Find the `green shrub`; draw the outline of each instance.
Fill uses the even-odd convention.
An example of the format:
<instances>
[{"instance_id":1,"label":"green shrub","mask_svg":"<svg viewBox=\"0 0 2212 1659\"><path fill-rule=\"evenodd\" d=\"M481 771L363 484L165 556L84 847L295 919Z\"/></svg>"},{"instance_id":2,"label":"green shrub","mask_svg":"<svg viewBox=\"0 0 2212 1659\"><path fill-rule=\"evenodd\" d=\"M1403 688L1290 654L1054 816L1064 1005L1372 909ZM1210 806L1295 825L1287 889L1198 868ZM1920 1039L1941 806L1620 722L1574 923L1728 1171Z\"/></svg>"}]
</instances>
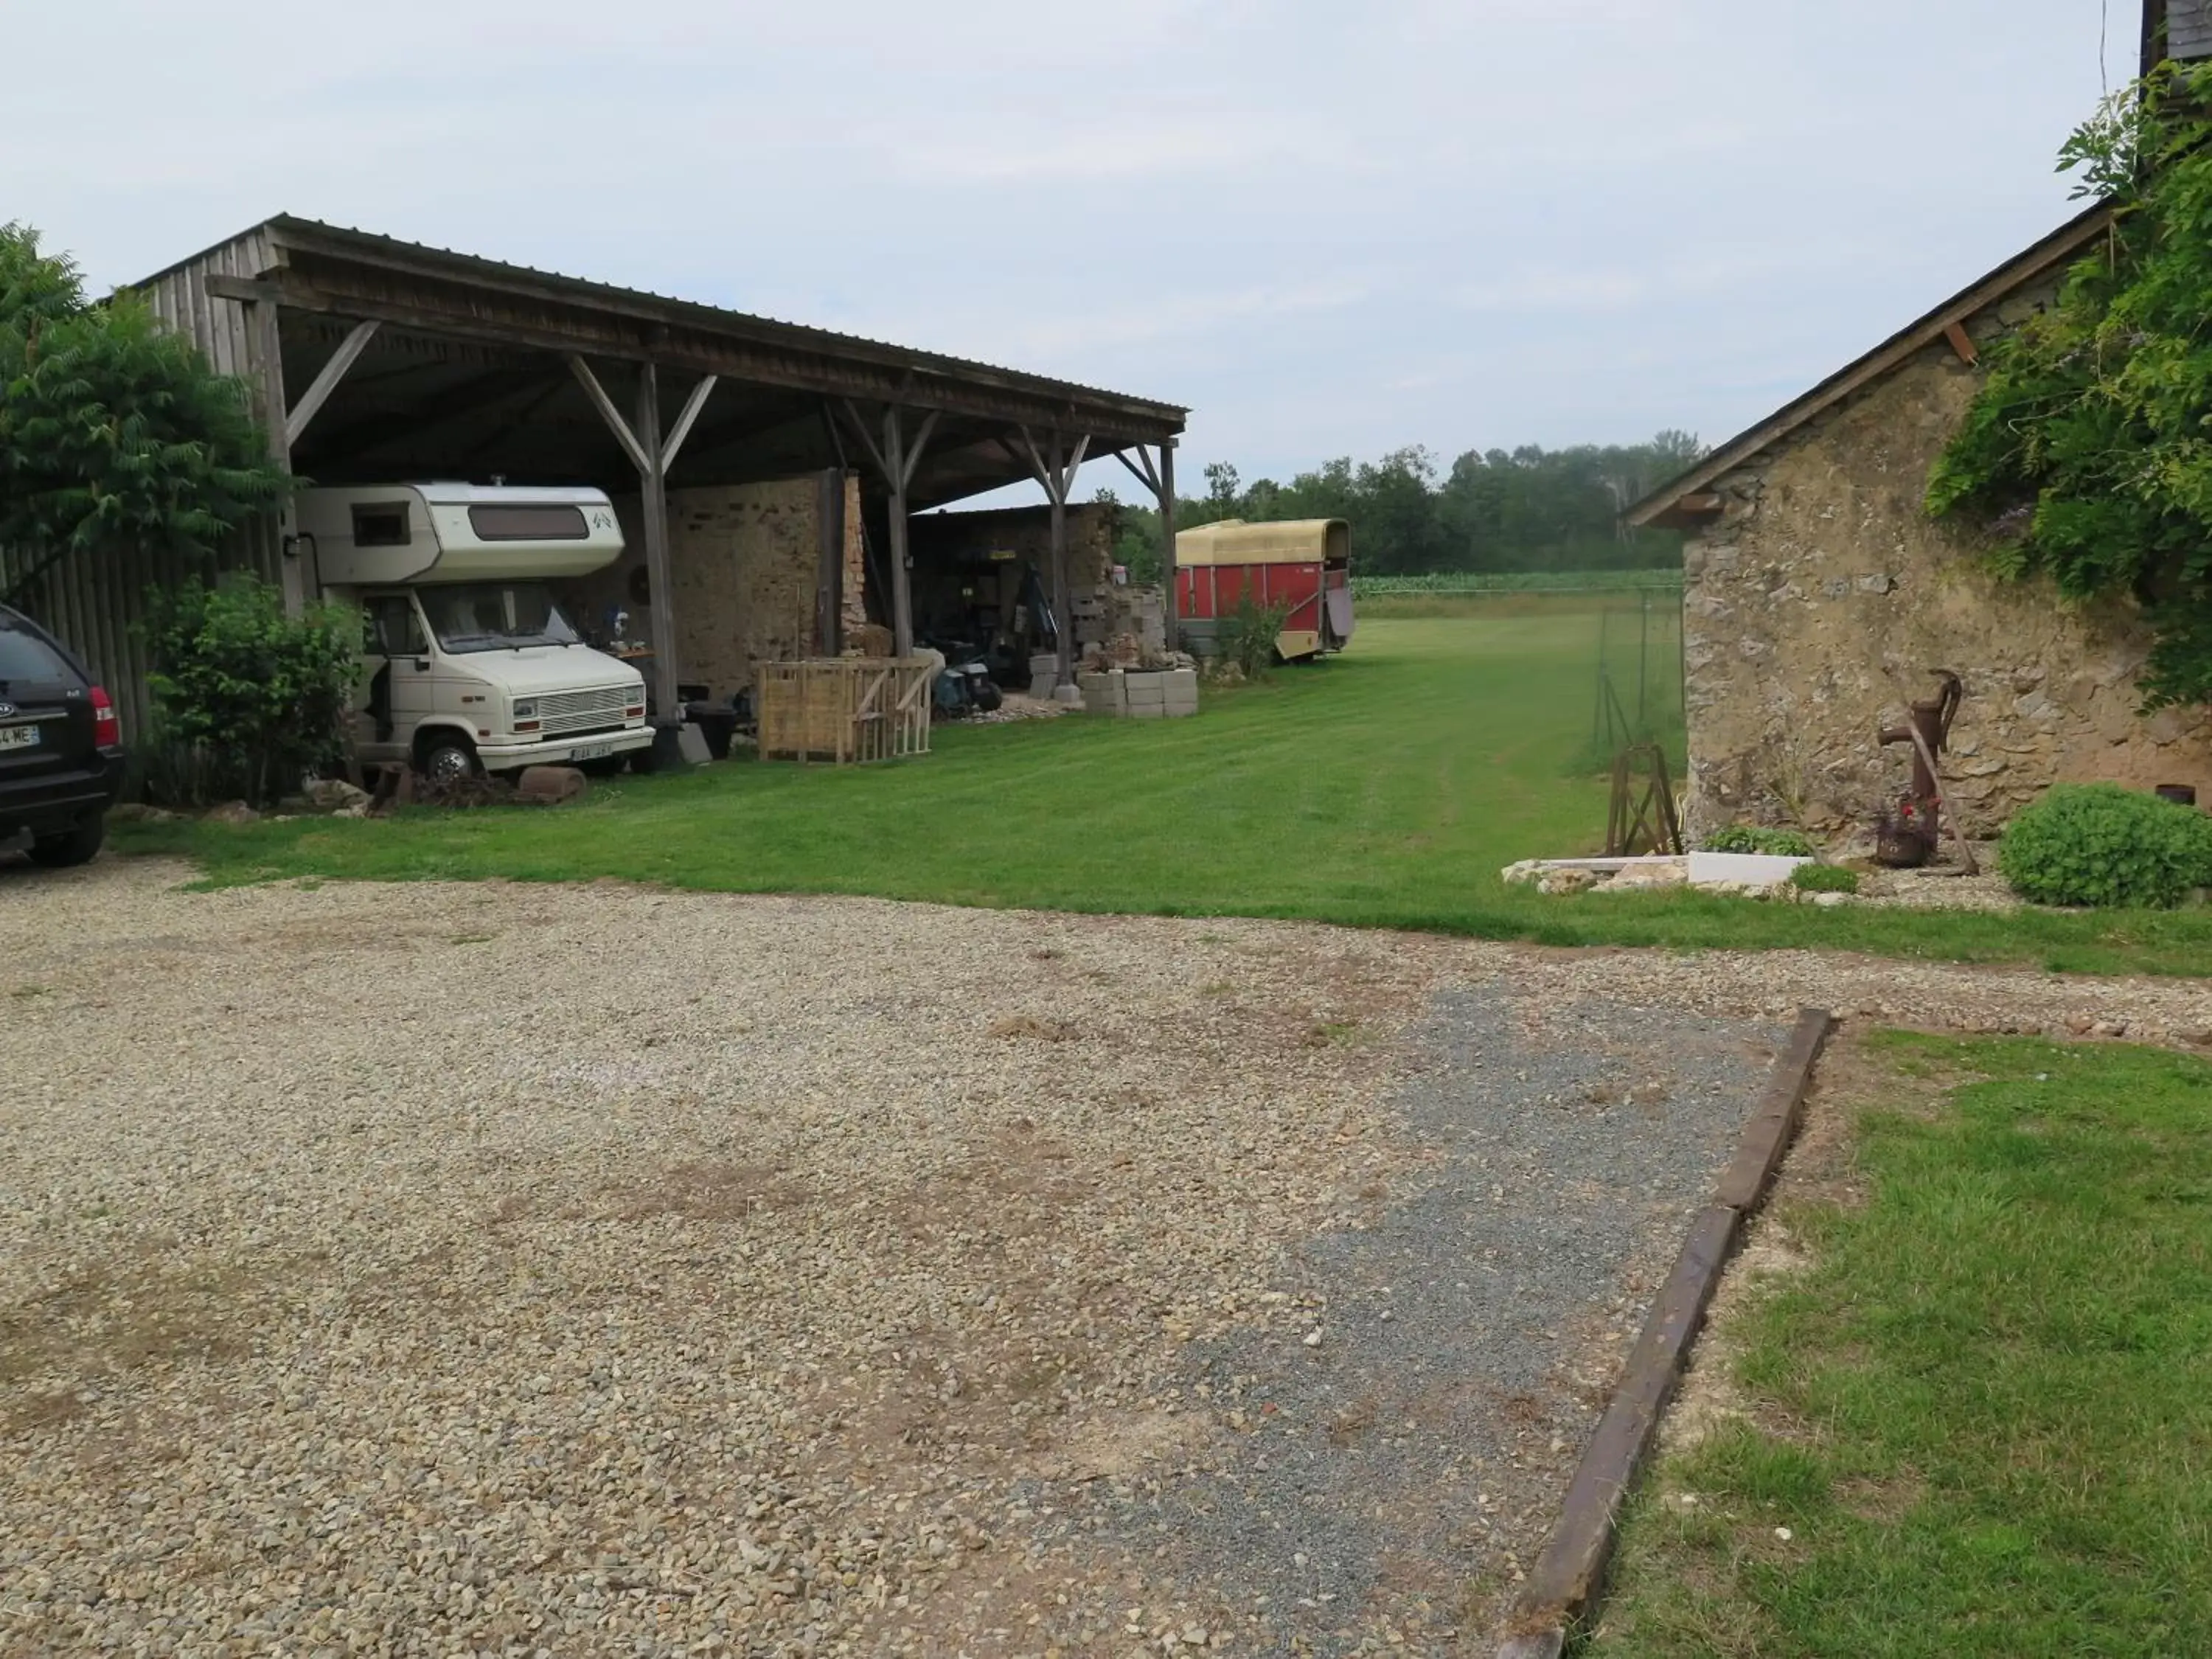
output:
<instances>
[{"instance_id":1,"label":"green shrub","mask_svg":"<svg viewBox=\"0 0 2212 1659\"><path fill-rule=\"evenodd\" d=\"M1812 892L1835 892L1855 894L1859 890L1860 880L1856 872L1839 866L1817 864L1799 866L1790 876L1790 884L1802 890Z\"/></svg>"},{"instance_id":2,"label":"green shrub","mask_svg":"<svg viewBox=\"0 0 2212 1659\"><path fill-rule=\"evenodd\" d=\"M1216 636L1220 662L1233 665L1248 678L1261 678L1269 671L1275 659L1277 641L1288 615L1289 606L1284 603L1263 607L1255 603L1249 592L1241 599L1235 611L1221 620Z\"/></svg>"},{"instance_id":3,"label":"green shrub","mask_svg":"<svg viewBox=\"0 0 2212 1659\"><path fill-rule=\"evenodd\" d=\"M361 626L357 613L337 605L312 608L299 617L286 616L278 587L241 573L210 589L195 580L151 597L148 636L154 662L149 682L155 703L155 762L147 770L149 788L171 793L173 805L201 805L216 790L260 804L295 789L305 775L343 756Z\"/></svg>"},{"instance_id":4,"label":"green shrub","mask_svg":"<svg viewBox=\"0 0 2212 1659\"><path fill-rule=\"evenodd\" d=\"M2032 902L2104 908L2172 908L2197 887L2212 884L2212 820L2197 811L2112 784L2057 785L2007 825L1999 849L1999 868L2014 890Z\"/></svg>"},{"instance_id":5,"label":"green shrub","mask_svg":"<svg viewBox=\"0 0 2212 1659\"><path fill-rule=\"evenodd\" d=\"M1702 849L1711 852L1787 857L1812 857L1814 850L1808 837L1795 830L1741 825L1725 828L1705 837Z\"/></svg>"}]
</instances>

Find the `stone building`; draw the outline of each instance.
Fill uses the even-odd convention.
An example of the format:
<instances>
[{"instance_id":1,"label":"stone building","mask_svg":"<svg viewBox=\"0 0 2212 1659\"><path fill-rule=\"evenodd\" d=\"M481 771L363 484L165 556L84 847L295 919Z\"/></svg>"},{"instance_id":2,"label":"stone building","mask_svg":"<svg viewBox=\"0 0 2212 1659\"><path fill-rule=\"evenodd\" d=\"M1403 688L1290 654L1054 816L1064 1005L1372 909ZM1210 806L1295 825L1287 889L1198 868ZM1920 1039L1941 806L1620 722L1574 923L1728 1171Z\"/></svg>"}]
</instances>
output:
<instances>
[{"instance_id":1,"label":"stone building","mask_svg":"<svg viewBox=\"0 0 2212 1659\"><path fill-rule=\"evenodd\" d=\"M2139 787L2189 784L2212 802L2212 711L2193 707L2142 715L2136 683L2150 647L2147 627L2130 603L2069 604L2046 581L2002 581L1987 568L1987 533L1931 520L1923 504L1930 467L1957 428L1979 383L1978 355L1986 344L2052 301L2064 270L2106 230L2106 210L2093 209L1743 434L1629 511L1630 522L1686 530L1684 621L1690 827L1696 832L1735 822L1790 823L1832 836L1864 824L1905 786L1910 751L1878 745L1876 732L1902 721L1908 702L1934 695L1937 669L1960 674L1965 694L1944 768L1946 793L1971 833L1989 834L2057 781L2107 781Z\"/></svg>"}]
</instances>

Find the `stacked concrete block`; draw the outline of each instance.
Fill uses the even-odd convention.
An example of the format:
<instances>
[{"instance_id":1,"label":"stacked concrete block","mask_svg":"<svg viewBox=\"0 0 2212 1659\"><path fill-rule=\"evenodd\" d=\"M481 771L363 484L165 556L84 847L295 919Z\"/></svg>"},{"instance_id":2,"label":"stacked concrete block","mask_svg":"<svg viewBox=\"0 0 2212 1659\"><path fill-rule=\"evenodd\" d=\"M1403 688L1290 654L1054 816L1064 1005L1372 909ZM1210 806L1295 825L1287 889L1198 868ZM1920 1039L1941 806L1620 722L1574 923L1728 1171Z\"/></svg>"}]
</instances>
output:
<instances>
[{"instance_id":1,"label":"stacked concrete block","mask_svg":"<svg viewBox=\"0 0 2212 1659\"><path fill-rule=\"evenodd\" d=\"M1195 669L1180 669L1164 672L1158 677L1163 684L1164 704L1168 718L1194 714L1198 708L1198 678Z\"/></svg>"},{"instance_id":2,"label":"stacked concrete block","mask_svg":"<svg viewBox=\"0 0 2212 1659\"><path fill-rule=\"evenodd\" d=\"M1130 672L1123 675L1127 714L1133 718L1179 718L1196 714L1198 705L1196 673L1193 669L1152 672Z\"/></svg>"},{"instance_id":3,"label":"stacked concrete block","mask_svg":"<svg viewBox=\"0 0 2212 1659\"><path fill-rule=\"evenodd\" d=\"M1165 608L1164 590L1157 586L1116 586L1109 590L1109 635L1129 635L1137 639L1144 648L1155 653L1165 651Z\"/></svg>"},{"instance_id":4,"label":"stacked concrete block","mask_svg":"<svg viewBox=\"0 0 2212 1659\"><path fill-rule=\"evenodd\" d=\"M1109 635L1111 619L1107 602L1100 590L1076 592L1070 601L1075 641L1079 650L1104 644Z\"/></svg>"},{"instance_id":5,"label":"stacked concrete block","mask_svg":"<svg viewBox=\"0 0 2212 1659\"><path fill-rule=\"evenodd\" d=\"M1197 676L1194 670L1149 672L1116 670L1079 672L1077 682L1085 712L1111 717L1151 719L1183 717L1197 713Z\"/></svg>"},{"instance_id":6,"label":"stacked concrete block","mask_svg":"<svg viewBox=\"0 0 2212 1659\"><path fill-rule=\"evenodd\" d=\"M1125 683L1128 714L1133 718L1162 718L1166 714L1164 673L1131 671L1121 675Z\"/></svg>"},{"instance_id":7,"label":"stacked concrete block","mask_svg":"<svg viewBox=\"0 0 2212 1659\"><path fill-rule=\"evenodd\" d=\"M1132 678L1118 669L1106 672L1079 673L1078 687L1081 693L1085 712L1118 717L1130 714L1127 689L1127 682Z\"/></svg>"}]
</instances>

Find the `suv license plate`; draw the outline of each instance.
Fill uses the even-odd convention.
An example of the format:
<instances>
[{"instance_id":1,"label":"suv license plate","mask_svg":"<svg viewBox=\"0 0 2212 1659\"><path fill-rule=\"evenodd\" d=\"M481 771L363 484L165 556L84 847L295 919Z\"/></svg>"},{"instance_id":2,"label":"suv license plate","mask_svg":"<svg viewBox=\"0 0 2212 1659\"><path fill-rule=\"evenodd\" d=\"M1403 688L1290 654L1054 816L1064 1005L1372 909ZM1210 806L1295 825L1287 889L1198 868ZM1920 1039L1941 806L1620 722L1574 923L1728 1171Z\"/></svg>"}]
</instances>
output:
<instances>
[{"instance_id":1,"label":"suv license plate","mask_svg":"<svg viewBox=\"0 0 2212 1659\"><path fill-rule=\"evenodd\" d=\"M576 745L572 750L571 759L574 761L592 760L609 757L614 753L612 743L597 743Z\"/></svg>"},{"instance_id":2,"label":"suv license plate","mask_svg":"<svg viewBox=\"0 0 2212 1659\"><path fill-rule=\"evenodd\" d=\"M37 746L40 740L40 727L28 724L0 727L0 750L11 750Z\"/></svg>"}]
</instances>

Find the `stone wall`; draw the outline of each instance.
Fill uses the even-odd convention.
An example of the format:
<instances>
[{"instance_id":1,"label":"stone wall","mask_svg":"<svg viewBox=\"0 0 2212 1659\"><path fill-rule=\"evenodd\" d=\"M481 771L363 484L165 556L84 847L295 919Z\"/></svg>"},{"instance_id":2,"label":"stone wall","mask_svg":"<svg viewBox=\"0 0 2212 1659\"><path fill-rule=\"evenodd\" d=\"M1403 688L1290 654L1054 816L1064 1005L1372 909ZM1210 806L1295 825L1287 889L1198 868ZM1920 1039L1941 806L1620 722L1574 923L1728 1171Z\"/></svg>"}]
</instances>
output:
<instances>
[{"instance_id":1,"label":"stone wall","mask_svg":"<svg viewBox=\"0 0 2212 1659\"><path fill-rule=\"evenodd\" d=\"M911 520L909 543L915 562L963 563L987 560L995 552L1012 552L1018 561L1035 566L1050 588L1050 508L1045 505L1030 507L922 514ZM1109 581L1114 547L1120 528L1118 512L1110 503L1071 503L1066 510L1071 589L1100 588Z\"/></svg>"},{"instance_id":2,"label":"stone wall","mask_svg":"<svg viewBox=\"0 0 2212 1659\"><path fill-rule=\"evenodd\" d=\"M669 491L670 558L679 676L686 683L705 683L717 702L752 684L754 663L815 655L815 599L819 545L819 475L736 486L677 489ZM654 594L641 604L645 555L640 499L634 495L615 499L627 550L616 566L563 587L585 627L596 631L607 604L618 604L631 614L627 635L634 641L650 640ZM847 476L842 619L848 631L866 621L858 478Z\"/></svg>"},{"instance_id":3,"label":"stone wall","mask_svg":"<svg viewBox=\"0 0 2212 1659\"><path fill-rule=\"evenodd\" d=\"M1050 509L1038 507L927 514L913 519L910 527L915 611L918 633L973 636L976 613L994 611L1001 635L1042 647L1033 628L1018 628L1025 572L1034 569L1048 602L1053 592L1050 557ZM1094 620L1111 614L1117 593L1111 582L1114 547L1121 530L1118 509L1109 502L1072 503L1066 510L1071 601L1076 615L1079 644L1097 629Z\"/></svg>"},{"instance_id":4,"label":"stone wall","mask_svg":"<svg viewBox=\"0 0 2212 1659\"><path fill-rule=\"evenodd\" d=\"M1935 695L1936 667L1960 673L1966 693L1943 768L1948 793L1972 833L1989 833L2057 781L2111 781L2135 787L2192 783L2212 803L2212 717L2199 708L2140 717L2134 683L2149 648L2147 632L2130 605L2071 606L2044 582L2000 582L1984 568L1978 535L1930 520L1922 506L1929 468L1971 402L1979 375L1940 342L1717 482L1722 516L1686 547L1685 640L1692 830L1736 822L1792 823L1831 836L1863 824L1909 783L1909 748L1879 748L1876 730L1903 720L1906 703ZM2020 295L1972 321L1968 332L1987 342L2045 302L2047 292Z\"/></svg>"}]
</instances>

